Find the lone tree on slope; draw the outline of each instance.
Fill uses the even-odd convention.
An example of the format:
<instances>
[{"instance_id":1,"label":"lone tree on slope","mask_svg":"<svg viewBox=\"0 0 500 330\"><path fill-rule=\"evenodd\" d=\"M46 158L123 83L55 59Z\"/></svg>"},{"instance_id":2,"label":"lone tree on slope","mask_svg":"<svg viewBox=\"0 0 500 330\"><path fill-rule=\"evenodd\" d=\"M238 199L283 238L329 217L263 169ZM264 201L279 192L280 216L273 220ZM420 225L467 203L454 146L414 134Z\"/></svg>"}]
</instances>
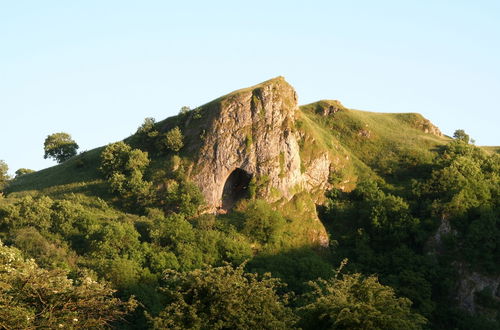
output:
<instances>
[{"instance_id":1,"label":"lone tree on slope","mask_svg":"<svg viewBox=\"0 0 500 330\"><path fill-rule=\"evenodd\" d=\"M50 157L54 159L59 163L61 163L76 155L79 147L78 145L71 137L68 133L60 132L62 133L55 133L50 135L45 139L44 146L44 158L46 159Z\"/></svg>"}]
</instances>

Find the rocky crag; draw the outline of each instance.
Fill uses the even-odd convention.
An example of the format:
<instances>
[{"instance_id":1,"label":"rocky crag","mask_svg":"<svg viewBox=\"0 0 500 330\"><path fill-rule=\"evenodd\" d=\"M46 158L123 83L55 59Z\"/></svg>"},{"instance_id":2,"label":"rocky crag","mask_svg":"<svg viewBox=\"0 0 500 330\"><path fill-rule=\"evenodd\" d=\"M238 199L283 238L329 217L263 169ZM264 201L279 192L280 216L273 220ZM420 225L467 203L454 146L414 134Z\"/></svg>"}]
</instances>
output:
<instances>
[{"instance_id":1,"label":"rocky crag","mask_svg":"<svg viewBox=\"0 0 500 330\"><path fill-rule=\"evenodd\" d=\"M310 162L308 167L301 170L301 161L298 132L295 128L295 117L298 110L298 100L296 92L281 76L255 86L234 92L213 102L202 110L204 125L199 155L193 167L191 178L200 188L211 211L224 210L230 207L244 189L249 189L259 197L272 203L281 199L288 202L296 193L319 188L323 191L327 186L331 162L325 153Z\"/></svg>"}]
</instances>

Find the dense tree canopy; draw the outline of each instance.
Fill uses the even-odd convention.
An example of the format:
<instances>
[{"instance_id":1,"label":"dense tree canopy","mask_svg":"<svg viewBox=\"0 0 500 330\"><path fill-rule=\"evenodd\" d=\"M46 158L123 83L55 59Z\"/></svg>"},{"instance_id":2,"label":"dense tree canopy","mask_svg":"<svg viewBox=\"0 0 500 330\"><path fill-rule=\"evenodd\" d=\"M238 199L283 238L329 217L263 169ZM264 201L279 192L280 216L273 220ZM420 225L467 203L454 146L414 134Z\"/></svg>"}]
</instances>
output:
<instances>
[{"instance_id":1,"label":"dense tree canopy","mask_svg":"<svg viewBox=\"0 0 500 330\"><path fill-rule=\"evenodd\" d=\"M4 246L0 241L0 327L4 329L67 328L102 328L121 318L135 308L135 300L125 302L113 297L113 290L102 284L97 282L88 275L84 274L73 280L68 278L66 272L59 270L46 270L39 267L34 261L23 258L19 250Z\"/></svg>"},{"instance_id":2,"label":"dense tree canopy","mask_svg":"<svg viewBox=\"0 0 500 330\"><path fill-rule=\"evenodd\" d=\"M81 167L75 161L62 165L77 179L63 186L52 186L35 191L8 191L17 183L37 177L41 186L51 177L36 173L12 182L0 199L0 239L8 246L0 245L0 328L100 328L114 325L118 328L233 329L418 329L425 326L428 318L430 328L484 329L497 327L500 309L492 294L485 290L474 295L480 312L487 311L487 318L454 310L458 274L456 265L462 265L485 276L498 274L500 254L500 155L485 152L471 144L465 132L457 131L453 141L422 158L411 155L391 155L391 161L365 176L360 176L352 189L333 189L326 194L324 206L317 206L320 218L330 234L330 247L325 248L309 242L297 244L293 235L303 229L301 221L318 221L312 201L310 213L298 197L289 204L283 199L271 204L253 194L240 200L227 214L206 214L200 189L189 179L193 161L182 152L184 120L202 114L199 108L160 124L148 117L132 137L86 154L88 161L94 157L96 165ZM331 183L335 188L344 183L343 171L335 171ZM341 276L334 267L345 258L350 259ZM3 184L8 180L6 163L0 162ZM21 169L16 173L19 177L30 171ZM404 164L404 175L399 176L400 164ZM445 225L449 226L446 232L436 232Z\"/></svg>"},{"instance_id":3,"label":"dense tree canopy","mask_svg":"<svg viewBox=\"0 0 500 330\"><path fill-rule=\"evenodd\" d=\"M301 325L303 329L317 330L324 329L421 329L426 322L425 318L418 314L411 311L411 301L406 298L397 298L392 288L381 285L376 277L372 276L364 278L359 274L345 275L340 279L335 277L328 280L319 280L311 283L313 291L305 295L306 303L300 310L302 316Z\"/></svg>"},{"instance_id":4,"label":"dense tree canopy","mask_svg":"<svg viewBox=\"0 0 500 330\"><path fill-rule=\"evenodd\" d=\"M278 280L267 277L260 278L256 275L245 273L242 266L236 268L228 265L220 267L209 267L203 270L195 270L187 273L167 272L163 291L166 296L168 303L158 316L150 318L155 329L288 329L292 328L296 320L291 308L287 307L287 299L278 295L276 291L280 284Z\"/></svg>"}]
</instances>

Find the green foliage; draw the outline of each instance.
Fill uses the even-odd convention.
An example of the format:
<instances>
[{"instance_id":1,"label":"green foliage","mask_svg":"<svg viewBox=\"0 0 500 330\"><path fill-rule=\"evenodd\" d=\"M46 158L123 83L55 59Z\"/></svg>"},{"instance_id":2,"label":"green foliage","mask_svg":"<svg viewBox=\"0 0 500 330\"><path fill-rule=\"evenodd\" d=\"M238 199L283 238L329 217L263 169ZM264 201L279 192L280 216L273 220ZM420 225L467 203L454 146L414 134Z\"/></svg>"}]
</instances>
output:
<instances>
[{"instance_id":1,"label":"green foliage","mask_svg":"<svg viewBox=\"0 0 500 330\"><path fill-rule=\"evenodd\" d=\"M0 192L6 184L10 178L8 174L8 165L2 160L0 160Z\"/></svg>"},{"instance_id":2,"label":"green foliage","mask_svg":"<svg viewBox=\"0 0 500 330\"><path fill-rule=\"evenodd\" d=\"M285 220L281 214L273 209L269 204L262 200L250 201L243 214L243 227L242 232L250 238L263 244L270 243L276 240L280 235L285 223Z\"/></svg>"},{"instance_id":3,"label":"green foliage","mask_svg":"<svg viewBox=\"0 0 500 330\"><path fill-rule=\"evenodd\" d=\"M47 137L44 142L44 158L52 158L59 163L66 161L77 154L78 145L71 137L68 133L60 132L62 133L55 133L48 136Z\"/></svg>"},{"instance_id":4,"label":"green foliage","mask_svg":"<svg viewBox=\"0 0 500 330\"><path fill-rule=\"evenodd\" d=\"M101 154L101 164L100 169L107 179L112 192L116 193L123 198L124 202L134 205L145 206L151 203L152 193L152 183L143 179L145 169L149 164L148 153L137 149L133 149L128 145L123 142L119 142L108 145Z\"/></svg>"},{"instance_id":5,"label":"green foliage","mask_svg":"<svg viewBox=\"0 0 500 330\"><path fill-rule=\"evenodd\" d=\"M149 163L148 154L137 149L133 149L128 145L123 142L117 142L107 146L101 153L101 164L100 169L103 174L108 178L112 177L115 173L122 173L127 176L131 175L135 172L143 172Z\"/></svg>"},{"instance_id":6,"label":"green foliage","mask_svg":"<svg viewBox=\"0 0 500 330\"><path fill-rule=\"evenodd\" d=\"M45 196L40 198L34 198L29 195L18 200L12 205L4 210L4 215L0 221L8 228L17 229L25 227L33 227L41 231L48 231L51 226L51 208L53 204L53 200L50 198Z\"/></svg>"},{"instance_id":7,"label":"green foliage","mask_svg":"<svg viewBox=\"0 0 500 330\"><path fill-rule=\"evenodd\" d=\"M184 115L188 113L190 111L191 111L190 107L188 106L182 106L179 112L180 115Z\"/></svg>"},{"instance_id":8,"label":"green foliage","mask_svg":"<svg viewBox=\"0 0 500 330\"><path fill-rule=\"evenodd\" d=\"M495 328L495 321L459 312L452 307L457 274L454 265L458 262L481 274L497 276L499 269L500 212L500 155L491 147L488 154L468 143L465 131L444 147L448 139L423 132L435 128L419 114L379 114L346 109L327 116L318 115L316 105L303 106L293 127L300 139L301 173L307 172L313 161L326 153L332 161L329 183L340 189L329 192L324 207L314 204L323 199L322 191L300 192L301 186L293 187L295 196L288 202L283 199L272 205L255 199L269 190L270 177L255 175L249 185L250 200L244 200L230 213L223 215L200 214L203 209L203 198L197 186L189 182L192 155L176 154L189 142L189 152L196 150L196 137L210 133L200 119L210 108L184 109L181 115L159 123L147 117L134 135L122 142L83 153L57 166L10 180L0 201L0 238L50 272L70 273L75 285L80 283L77 275L88 270L100 279L107 280L122 300L136 296L141 306L126 321L115 324L119 328L146 328L145 310L150 314L150 326L165 327L220 327L235 327L247 321L256 328L273 325L254 318L269 301L263 304L250 294L238 291L239 279L232 281L234 273L247 280L254 276L234 269L216 270L226 263L238 265L247 260L246 271L262 274L269 272L289 286L277 285L271 289L283 306L283 292L300 294L294 302L295 312L302 317L299 325L308 328L337 327L410 328L409 297L415 310L429 319L433 328ZM330 249L311 248L311 239L323 230L322 222L330 232ZM480 312L496 313L491 291L476 296ZM356 274L332 278L333 266L346 257L352 260L347 267ZM452 230L436 244L434 235L443 218L447 220ZM297 324L270 317L277 327L293 328ZM279 154L280 176L284 175L284 154ZM254 94L254 104L262 109L261 100ZM317 278L331 279L316 281L312 288L306 283ZM246 140L247 150L253 144L249 133ZM250 310L244 305L248 299L256 308ZM333 101L322 101L321 106L333 106ZM381 326L393 321L400 326ZM316 209L320 210L321 222L317 221ZM417 328L422 319L414 315ZM163 293L158 293L160 285L167 290ZM164 272L170 275L162 282ZM357 273L377 275L365 277Z\"/></svg>"},{"instance_id":9,"label":"green foliage","mask_svg":"<svg viewBox=\"0 0 500 330\"><path fill-rule=\"evenodd\" d=\"M156 123L155 119L151 117L144 118L143 124L139 127L134 135L131 140L133 144L143 150L145 150L151 153L155 151L155 146L156 140L160 134L156 128Z\"/></svg>"},{"instance_id":10,"label":"green foliage","mask_svg":"<svg viewBox=\"0 0 500 330\"><path fill-rule=\"evenodd\" d=\"M372 181L365 181L349 194L338 191L332 192L326 212L323 216L328 223L332 234L332 238L337 246L337 260L344 258L349 258L353 269L370 274L377 273L386 284L391 284L400 294L404 294L414 302L417 310L428 317L434 310L434 305L431 294L431 282L435 281L439 268L430 256L421 256L420 252L429 234L421 225L419 219L414 217L409 204L404 199L382 191L378 185Z\"/></svg>"},{"instance_id":11,"label":"green foliage","mask_svg":"<svg viewBox=\"0 0 500 330\"><path fill-rule=\"evenodd\" d=\"M271 273L273 277L277 277L288 285L283 290L295 292L297 294L302 294L310 289L306 282L320 278L330 278L333 274L333 269L326 256L321 256L321 252L315 251L307 246L301 248L275 254L263 253L256 256L247 263L247 270L251 272L255 272L260 274Z\"/></svg>"},{"instance_id":12,"label":"green foliage","mask_svg":"<svg viewBox=\"0 0 500 330\"><path fill-rule=\"evenodd\" d=\"M170 271L166 273L163 290L168 303L158 316L149 316L154 329L285 329L292 328L296 319L290 308L286 306L288 297L277 295L276 290L280 285L279 281L266 276L261 278L253 274L245 273L242 266L235 268L227 265L222 267L210 267L185 273Z\"/></svg>"},{"instance_id":13,"label":"green foliage","mask_svg":"<svg viewBox=\"0 0 500 330\"><path fill-rule=\"evenodd\" d=\"M0 327L7 329L53 328L103 328L120 319L136 307L134 299L125 302L113 297L113 290L102 284L95 281L88 275L84 274L75 280L68 279L66 272L59 270L46 270L41 268L32 260L25 260L18 249L6 247L0 241Z\"/></svg>"},{"instance_id":14,"label":"green foliage","mask_svg":"<svg viewBox=\"0 0 500 330\"><path fill-rule=\"evenodd\" d=\"M453 135L453 138L459 141L461 141L467 144L469 143L470 138L468 134L467 135L463 129L458 129L460 130L456 130Z\"/></svg>"},{"instance_id":15,"label":"green foliage","mask_svg":"<svg viewBox=\"0 0 500 330\"><path fill-rule=\"evenodd\" d=\"M245 143L246 151L249 152L250 152L253 142L253 138L251 133L248 133L245 138Z\"/></svg>"},{"instance_id":16,"label":"green foliage","mask_svg":"<svg viewBox=\"0 0 500 330\"><path fill-rule=\"evenodd\" d=\"M190 218L198 214L199 209L204 205L204 199L199 189L196 185L182 178L177 181L171 180L167 183L164 190L159 192L159 199L163 201L163 205L166 211L180 213Z\"/></svg>"},{"instance_id":17,"label":"green foliage","mask_svg":"<svg viewBox=\"0 0 500 330\"><path fill-rule=\"evenodd\" d=\"M500 247L498 243L500 239L500 209L497 205L496 209L480 208L468 214L468 219L464 221L460 226L460 238L455 241L457 255L463 255L464 259L469 261L474 267L491 274L495 274L500 270L500 266L498 262L500 259Z\"/></svg>"},{"instance_id":18,"label":"green foliage","mask_svg":"<svg viewBox=\"0 0 500 330\"><path fill-rule=\"evenodd\" d=\"M335 277L328 280L319 280L310 283L314 291L303 295L306 303L298 310L302 317L300 324L304 329L421 329L426 322L425 318L418 314L411 311L411 303L409 299L403 298L397 298L393 289L387 286L381 285L375 275L365 278L358 274L343 275L341 279Z\"/></svg>"},{"instance_id":19,"label":"green foliage","mask_svg":"<svg viewBox=\"0 0 500 330\"><path fill-rule=\"evenodd\" d=\"M36 172L37 171L25 168L21 168L17 170L16 170L15 174L17 176L15 176L16 178L23 175Z\"/></svg>"},{"instance_id":20,"label":"green foliage","mask_svg":"<svg viewBox=\"0 0 500 330\"><path fill-rule=\"evenodd\" d=\"M415 195L429 200L430 208L436 216L460 216L469 210L484 205L491 205L498 202L496 198L500 181L500 171L498 164L498 155L488 155L477 147L458 141L454 141L445 147L440 156L436 161L437 168L433 170L429 179L423 182L415 183L413 191Z\"/></svg>"},{"instance_id":21,"label":"green foliage","mask_svg":"<svg viewBox=\"0 0 500 330\"><path fill-rule=\"evenodd\" d=\"M184 137L179 127L177 127L177 126L162 135L159 141L160 150L161 149L168 151L178 152L184 146L184 142L183 141Z\"/></svg>"},{"instance_id":22,"label":"green foliage","mask_svg":"<svg viewBox=\"0 0 500 330\"><path fill-rule=\"evenodd\" d=\"M353 239L362 235L368 235L371 246L377 249L386 250L390 250L409 240L414 234L419 223L418 219L412 216L410 211L409 204L400 197L383 192L374 181L368 180L360 183L356 189L350 193L336 192L336 199L331 201L330 208L332 218L339 218L340 222L332 223L332 230L340 236L345 235L349 235Z\"/></svg>"},{"instance_id":23,"label":"green foliage","mask_svg":"<svg viewBox=\"0 0 500 330\"><path fill-rule=\"evenodd\" d=\"M40 266L50 269L60 268L65 269L69 269L75 265L71 262L74 260L74 255L68 251L66 245L58 241L52 242L41 234L35 227L25 227L13 231L11 237L12 243L25 254L34 258Z\"/></svg>"}]
</instances>

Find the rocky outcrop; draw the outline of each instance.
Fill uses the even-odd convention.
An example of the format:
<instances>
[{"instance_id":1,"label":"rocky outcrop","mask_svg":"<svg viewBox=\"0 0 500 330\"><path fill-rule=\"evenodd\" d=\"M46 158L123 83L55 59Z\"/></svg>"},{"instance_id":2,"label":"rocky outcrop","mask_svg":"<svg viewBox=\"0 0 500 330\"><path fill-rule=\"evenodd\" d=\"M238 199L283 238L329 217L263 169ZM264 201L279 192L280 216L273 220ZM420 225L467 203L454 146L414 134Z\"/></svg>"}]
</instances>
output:
<instances>
[{"instance_id":1,"label":"rocky outcrop","mask_svg":"<svg viewBox=\"0 0 500 330\"><path fill-rule=\"evenodd\" d=\"M315 112L323 116L330 116L340 111L346 110L346 109L339 100L323 100L316 103Z\"/></svg>"},{"instance_id":2,"label":"rocky outcrop","mask_svg":"<svg viewBox=\"0 0 500 330\"><path fill-rule=\"evenodd\" d=\"M500 276L490 276L469 270L464 264L459 264L458 266L459 275L459 279L456 298L457 298L459 307L471 313L475 313L480 312L481 306L478 305L477 301L477 294L485 290L492 294L491 298L499 304L500 304Z\"/></svg>"},{"instance_id":3,"label":"rocky outcrop","mask_svg":"<svg viewBox=\"0 0 500 330\"><path fill-rule=\"evenodd\" d=\"M444 136L443 135L439 128L431 123L429 120L422 117L422 118L414 123L415 128L419 129L425 133L431 134L440 137Z\"/></svg>"},{"instance_id":4,"label":"rocky outcrop","mask_svg":"<svg viewBox=\"0 0 500 330\"><path fill-rule=\"evenodd\" d=\"M444 215L441 220L440 224L434 235L431 236L427 242L425 247L426 247L427 252L434 254L442 254L444 251L443 241L443 237L450 235L455 235L456 231L452 229L450 222Z\"/></svg>"},{"instance_id":5,"label":"rocky outcrop","mask_svg":"<svg viewBox=\"0 0 500 330\"><path fill-rule=\"evenodd\" d=\"M456 269L458 274L456 290L453 291L454 298L456 299L458 307L473 314L481 313L486 306L480 306L477 301L477 294L487 290L493 300L500 304L500 276L485 275L473 270L464 262L455 262L453 264ZM450 235L457 235L457 231L453 229L450 222L446 217L442 217L440 225L433 236L431 236L426 245L427 252L433 254L443 254L445 249L443 242L443 238ZM491 310L490 312L486 314L491 314Z\"/></svg>"},{"instance_id":6,"label":"rocky outcrop","mask_svg":"<svg viewBox=\"0 0 500 330\"><path fill-rule=\"evenodd\" d=\"M259 198L272 202L279 200L290 200L297 192L319 188L324 189L327 184L330 162L327 156L323 155L316 160L302 173L299 146L294 125L298 102L296 92L281 76L252 87L236 91L211 103L203 109L204 130L198 157L192 170L191 178L200 187L209 209L213 211L222 208L223 192L228 191L226 181L235 170L242 171L248 174ZM240 183L234 181L234 174L230 182L234 189L243 189L244 179Z\"/></svg>"}]
</instances>

